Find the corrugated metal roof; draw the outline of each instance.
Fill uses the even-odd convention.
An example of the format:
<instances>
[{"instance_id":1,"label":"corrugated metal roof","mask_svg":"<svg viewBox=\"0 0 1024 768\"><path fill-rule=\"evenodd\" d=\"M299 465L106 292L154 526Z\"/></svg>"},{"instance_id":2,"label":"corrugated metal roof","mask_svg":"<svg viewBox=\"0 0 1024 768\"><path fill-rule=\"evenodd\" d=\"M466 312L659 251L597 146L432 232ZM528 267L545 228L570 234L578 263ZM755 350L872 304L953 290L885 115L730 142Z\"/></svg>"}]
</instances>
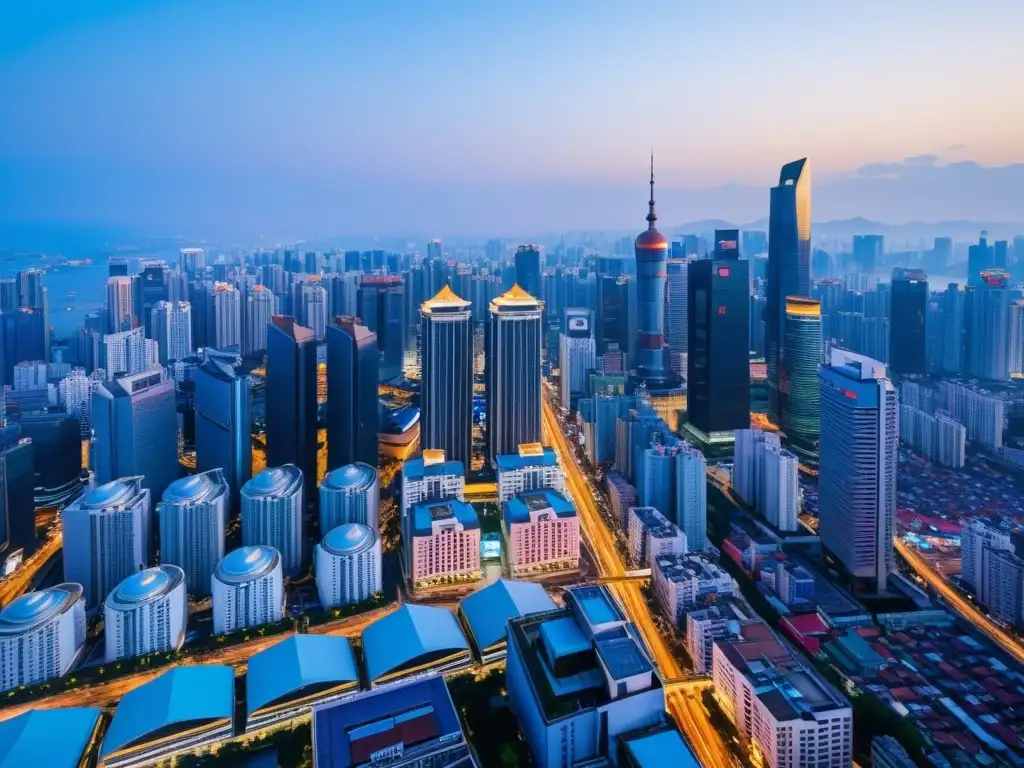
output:
<instances>
[{"instance_id":1,"label":"corrugated metal roof","mask_svg":"<svg viewBox=\"0 0 1024 768\"><path fill-rule=\"evenodd\" d=\"M468 643L451 611L445 608L407 604L392 613L369 625L362 633L362 644L367 672L367 679L371 682L408 664L418 658L427 654L443 651L469 650Z\"/></svg>"},{"instance_id":2,"label":"corrugated metal roof","mask_svg":"<svg viewBox=\"0 0 1024 768\"><path fill-rule=\"evenodd\" d=\"M350 641L346 637L322 635L295 635L274 645L255 655L249 660L246 682L247 716L271 703L312 685L326 683L342 683L359 680L358 672Z\"/></svg>"},{"instance_id":3,"label":"corrugated metal roof","mask_svg":"<svg viewBox=\"0 0 1024 768\"><path fill-rule=\"evenodd\" d=\"M33 765L44 765L50 768L77 768L92 735L102 710L98 708L55 708L29 711L16 717L0 722L0 768L22 768Z\"/></svg>"},{"instance_id":4,"label":"corrugated metal roof","mask_svg":"<svg viewBox=\"0 0 1024 768\"><path fill-rule=\"evenodd\" d=\"M506 623L508 619L553 610L557 607L542 585L536 583L504 579L499 580L468 596L461 601L460 606L478 647L482 651L500 642L506 635Z\"/></svg>"},{"instance_id":5,"label":"corrugated metal roof","mask_svg":"<svg viewBox=\"0 0 1024 768\"><path fill-rule=\"evenodd\" d=\"M174 668L126 694L118 706L104 740L100 755L104 757L165 727L196 721L232 718L234 705L234 671L232 667L219 665L197 665Z\"/></svg>"}]
</instances>

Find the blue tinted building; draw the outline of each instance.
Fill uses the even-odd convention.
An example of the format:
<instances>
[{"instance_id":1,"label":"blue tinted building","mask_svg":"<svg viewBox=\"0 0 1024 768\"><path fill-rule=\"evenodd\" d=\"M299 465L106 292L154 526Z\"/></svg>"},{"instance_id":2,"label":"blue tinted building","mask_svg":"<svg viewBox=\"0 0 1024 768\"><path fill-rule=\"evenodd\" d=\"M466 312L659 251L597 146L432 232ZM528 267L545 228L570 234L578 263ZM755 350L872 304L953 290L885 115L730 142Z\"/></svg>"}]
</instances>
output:
<instances>
[{"instance_id":1,"label":"blue tinted building","mask_svg":"<svg viewBox=\"0 0 1024 768\"><path fill-rule=\"evenodd\" d=\"M668 240L656 227L657 215L655 210L653 160L652 155L651 169L649 211L647 215L648 229L636 237L635 244L637 287L637 339L636 362L637 376L651 387L658 386L670 378L666 365L664 324L665 320L665 302L667 275Z\"/></svg>"},{"instance_id":2,"label":"blue tinted building","mask_svg":"<svg viewBox=\"0 0 1024 768\"><path fill-rule=\"evenodd\" d=\"M266 451L268 467L294 463L303 473L308 497L315 491L317 476L317 371L316 341L312 330L299 324L291 316L275 316L268 327L266 377Z\"/></svg>"},{"instance_id":3,"label":"blue tinted building","mask_svg":"<svg viewBox=\"0 0 1024 768\"><path fill-rule=\"evenodd\" d=\"M47 332L43 311L31 308L21 308L2 312L0 317L0 356L2 384L12 384L12 371L14 366L23 361L43 360L47 358L46 339Z\"/></svg>"},{"instance_id":4,"label":"blue tinted building","mask_svg":"<svg viewBox=\"0 0 1024 768\"><path fill-rule=\"evenodd\" d=\"M349 523L356 523L368 526L379 532L380 528L379 509L379 482L377 470L372 466L362 463L347 465L329 472L321 483L319 490L319 509L321 534L325 535L338 526Z\"/></svg>"},{"instance_id":5,"label":"blue tinted building","mask_svg":"<svg viewBox=\"0 0 1024 768\"><path fill-rule=\"evenodd\" d=\"M0 433L0 563L8 555L21 549L26 556L36 549L35 510L33 488L33 445L30 439L20 439L16 429L9 428Z\"/></svg>"},{"instance_id":6,"label":"blue tinted building","mask_svg":"<svg viewBox=\"0 0 1024 768\"><path fill-rule=\"evenodd\" d=\"M361 635L366 677L371 688L404 678L431 673L441 673L467 666L471 661L469 645L454 614L446 608L411 604L405 604L396 611L368 625Z\"/></svg>"},{"instance_id":7,"label":"blue tinted building","mask_svg":"<svg viewBox=\"0 0 1024 768\"><path fill-rule=\"evenodd\" d=\"M505 657L506 652L507 620L516 618L558 609L542 584L508 579L499 579L463 599L459 606L460 617L467 628L481 661L485 664Z\"/></svg>"},{"instance_id":8,"label":"blue tinted building","mask_svg":"<svg viewBox=\"0 0 1024 768\"><path fill-rule=\"evenodd\" d=\"M425 449L439 449L444 451L447 459L470 464L472 457L473 338L470 304L446 286L421 307L421 340L422 362L421 391L421 446Z\"/></svg>"},{"instance_id":9,"label":"blue tinted building","mask_svg":"<svg viewBox=\"0 0 1024 768\"><path fill-rule=\"evenodd\" d=\"M252 451L249 385L246 377L237 375L231 365L218 357L210 356L192 375L195 386L194 396L196 460L196 470L202 472L220 468L231 490L232 498L237 499L239 491L252 475Z\"/></svg>"},{"instance_id":10,"label":"blue tinted building","mask_svg":"<svg viewBox=\"0 0 1024 768\"><path fill-rule=\"evenodd\" d=\"M355 318L347 317L335 317L326 330L327 358L327 432L328 466L336 467L360 462L375 467L378 462L379 405L378 394L380 355L377 343L377 336Z\"/></svg>"},{"instance_id":11,"label":"blue tinted building","mask_svg":"<svg viewBox=\"0 0 1024 768\"><path fill-rule=\"evenodd\" d=\"M542 294L542 278L540 254L540 248L535 245L520 245L514 255L515 281L522 289L532 296L539 298Z\"/></svg>"},{"instance_id":12,"label":"blue tinted building","mask_svg":"<svg viewBox=\"0 0 1024 768\"><path fill-rule=\"evenodd\" d=\"M96 745L100 730L102 709L97 707L63 707L28 711L20 715L0 722L0 765L4 768L17 768L21 766L44 765L48 768L79 768L87 764Z\"/></svg>"},{"instance_id":13,"label":"blue tinted building","mask_svg":"<svg viewBox=\"0 0 1024 768\"><path fill-rule=\"evenodd\" d=\"M407 330L404 285L402 278L395 276L367 276L363 275L358 292L358 314L364 325L376 335L380 356L379 376L382 382L395 380L402 376L405 350L405 338Z\"/></svg>"}]
</instances>

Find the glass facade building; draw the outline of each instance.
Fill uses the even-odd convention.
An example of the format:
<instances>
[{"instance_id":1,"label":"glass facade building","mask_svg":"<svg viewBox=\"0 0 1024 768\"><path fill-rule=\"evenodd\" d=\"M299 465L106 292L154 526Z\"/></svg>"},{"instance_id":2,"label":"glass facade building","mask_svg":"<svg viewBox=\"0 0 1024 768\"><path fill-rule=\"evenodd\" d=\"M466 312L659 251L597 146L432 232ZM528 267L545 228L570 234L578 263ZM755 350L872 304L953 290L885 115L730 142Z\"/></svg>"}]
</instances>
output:
<instances>
[{"instance_id":1,"label":"glass facade building","mask_svg":"<svg viewBox=\"0 0 1024 768\"><path fill-rule=\"evenodd\" d=\"M780 379L780 392L781 428L788 446L805 462L816 463L820 433L820 387L817 371L822 359L821 306L817 300L788 296L786 307L786 321L783 364Z\"/></svg>"},{"instance_id":2,"label":"glass facade building","mask_svg":"<svg viewBox=\"0 0 1024 768\"><path fill-rule=\"evenodd\" d=\"M925 375L928 371L928 337L926 325L930 298L927 275L923 270L898 268L893 271L891 296L889 365L894 373L905 375Z\"/></svg>"},{"instance_id":3,"label":"glass facade building","mask_svg":"<svg viewBox=\"0 0 1024 768\"><path fill-rule=\"evenodd\" d=\"M652 156L651 169L649 209L647 217L648 229L636 237L634 245L637 279L637 305L636 370L638 379L647 383L649 388L663 386L671 377L666 366L665 333L665 301L667 276L668 240L656 227L657 215L655 210L653 160Z\"/></svg>"},{"instance_id":4,"label":"glass facade building","mask_svg":"<svg viewBox=\"0 0 1024 768\"><path fill-rule=\"evenodd\" d=\"M326 334L327 350L327 433L328 467L337 467L360 462L376 467L378 463L379 401L378 390L380 357L377 344L377 336L354 317L336 317L328 327Z\"/></svg>"},{"instance_id":5,"label":"glass facade building","mask_svg":"<svg viewBox=\"0 0 1024 768\"><path fill-rule=\"evenodd\" d=\"M380 359L379 375L382 382L391 381L402 377L407 326L405 312L404 282L400 276L363 276L358 293L358 314L363 324L376 335Z\"/></svg>"},{"instance_id":6,"label":"glass facade building","mask_svg":"<svg viewBox=\"0 0 1024 768\"><path fill-rule=\"evenodd\" d=\"M980 274L978 284L969 285L965 292L965 331L964 346L966 353L966 373L980 379L1003 381L1009 379L1010 361L1009 349L1010 327L1010 274L1002 270L986 270Z\"/></svg>"},{"instance_id":7,"label":"glass facade building","mask_svg":"<svg viewBox=\"0 0 1024 768\"><path fill-rule=\"evenodd\" d=\"M317 469L317 369L316 341L312 330L299 324L291 316L275 316L268 328L267 342L268 346L266 372L266 451L268 467L294 464L302 471L308 493L315 492Z\"/></svg>"},{"instance_id":8,"label":"glass facade building","mask_svg":"<svg viewBox=\"0 0 1024 768\"><path fill-rule=\"evenodd\" d=\"M443 450L448 459L470 465L472 456L473 340L470 303L457 295L446 285L421 307L421 348L422 352L421 401L421 448Z\"/></svg>"},{"instance_id":9,"label":"glass facade building","mask_svg":"<svg viewBox=\"0 0 1024 768\"><path fill-rule=\"evenodd\" d=\"M520 245L514 255L515 277L516 283L525 291L532 296L540 298L542 294L542 279L540 253L539 247L535 245Z\"/></svg>"},{"instance_id":10,"label":"glass facade building","mask_svg":"<svg viewBox=\"0 0 1024 768\"><path fill-rule=\"evenodd\" d=\"M233 498L237 499L241 487L250 479L252 472L251 418L249 385L246 377L237 375L232 366L224 359L214 354L210 354L193 375L196 455L196 470L202 472L222 468Z\"/></svg>"}]
</instances>

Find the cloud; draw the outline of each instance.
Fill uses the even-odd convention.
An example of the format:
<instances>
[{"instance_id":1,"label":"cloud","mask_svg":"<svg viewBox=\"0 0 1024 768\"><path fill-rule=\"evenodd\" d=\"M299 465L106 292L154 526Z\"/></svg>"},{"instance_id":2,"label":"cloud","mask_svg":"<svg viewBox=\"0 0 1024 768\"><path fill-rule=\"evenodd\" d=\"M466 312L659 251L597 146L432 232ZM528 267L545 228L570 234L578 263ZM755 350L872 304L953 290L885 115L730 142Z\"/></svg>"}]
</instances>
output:
<instances>
[{"instance_id":1,"label":"cloud","mask_svg":"<svg viewBox=\"0 0 1024 768\"><path fill-rule=\"evenodd\" d=\"M920 166L934 166L937 162L939 158L936 154L923 154L904 158L903 163L907 165Z\"/></svg>"},{"instance_id":2,"label":"cloud","mask_svg":"<svg viewBox=\"0 0 1024 768\"><path fill-rule=\"evenodd\" d=\"M966 144L957 143L951 145L947 148L949 152L957 153L961 153L965 152L968 148Z\"/></svg>"}]
</instances>

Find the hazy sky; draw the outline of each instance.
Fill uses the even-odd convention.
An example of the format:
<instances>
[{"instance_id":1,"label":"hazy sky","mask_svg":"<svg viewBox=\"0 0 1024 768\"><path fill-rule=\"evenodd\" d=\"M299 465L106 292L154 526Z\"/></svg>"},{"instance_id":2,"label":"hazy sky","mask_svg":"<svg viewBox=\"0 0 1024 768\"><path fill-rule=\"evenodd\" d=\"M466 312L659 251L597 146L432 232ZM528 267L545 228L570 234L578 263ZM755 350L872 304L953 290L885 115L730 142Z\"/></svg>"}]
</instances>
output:
<instances>
[{"instance_id":1,"label":"hazy sky","mask_svg":"<svg viewBox=\"0 0 1024 768\"><path fill-rule=\"evenodd\" d=\"M767 215L768 188L783 163L807 154L815 167L815 219L863 215L888 221L958 218L1024 219L1024 4L1017 0L862 0L856 3L813 0L707 2L594 0L381 0L322 2L5 0L0 14L0 219L113 224L192 235L255 234L481 233L569 227L633 227L643 225L647 153L655 147L663 219L678 223L711 216L746 222Z\"/></svg>"}]
</instances>

